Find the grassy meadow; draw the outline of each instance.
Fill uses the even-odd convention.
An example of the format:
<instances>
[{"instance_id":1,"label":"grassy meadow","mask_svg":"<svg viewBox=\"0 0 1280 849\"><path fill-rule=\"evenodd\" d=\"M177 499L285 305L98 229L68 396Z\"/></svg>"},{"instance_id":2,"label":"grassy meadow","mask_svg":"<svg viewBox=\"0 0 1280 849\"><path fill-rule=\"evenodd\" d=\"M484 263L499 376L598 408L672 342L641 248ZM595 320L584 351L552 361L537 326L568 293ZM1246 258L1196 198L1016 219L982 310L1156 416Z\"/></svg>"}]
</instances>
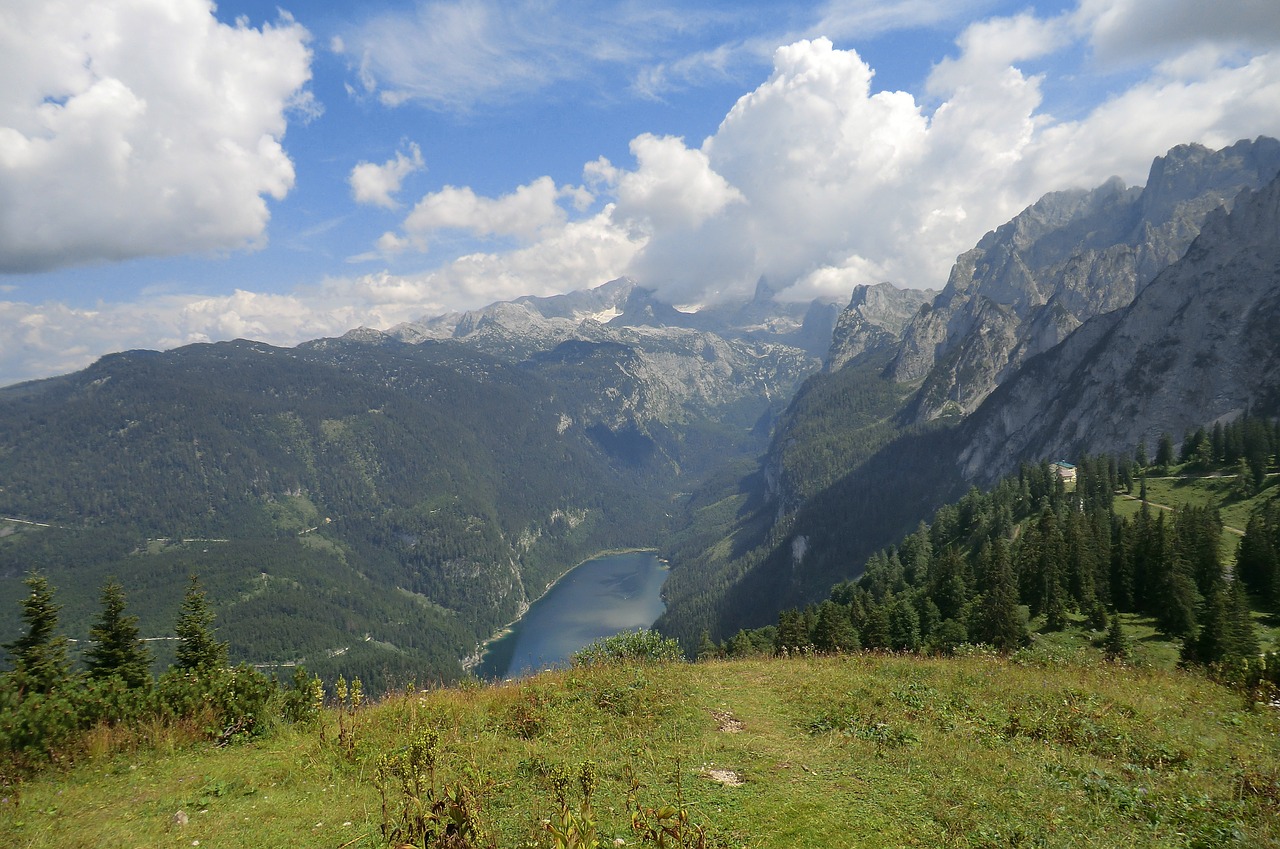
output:
<instances>
[{"instance_id":1,"label":"grassy meadow","mask_svg":"<svg viewBox=\"0 0 1280 849\"><path fill-rule=\"evenodd\" d=\"M602 665L545 673L520 682L401 694L353 711L326 711L313 726L287 726L259 739L225 748L154 738L144 749L123 753L106 738L76 764L47 772L8 792L0 808L0 845L11 847L374 847L390 845L381 826L401 821L406 783L387 778L387 765L425 735L433 741L417 798L453 800L473 827L473 842L428 845L536 846L633 845L756 847L835 846L1280 846L1280 709L1257 704L1195 672L1105 662L1095 649L1043 641L1010 657L980 654L948 659L870 655L747 659L694 664ZM580 842L557 841L550 827L577 826ZM389 806L384 816L379 775Z\"/></svg>"}]
</instances>

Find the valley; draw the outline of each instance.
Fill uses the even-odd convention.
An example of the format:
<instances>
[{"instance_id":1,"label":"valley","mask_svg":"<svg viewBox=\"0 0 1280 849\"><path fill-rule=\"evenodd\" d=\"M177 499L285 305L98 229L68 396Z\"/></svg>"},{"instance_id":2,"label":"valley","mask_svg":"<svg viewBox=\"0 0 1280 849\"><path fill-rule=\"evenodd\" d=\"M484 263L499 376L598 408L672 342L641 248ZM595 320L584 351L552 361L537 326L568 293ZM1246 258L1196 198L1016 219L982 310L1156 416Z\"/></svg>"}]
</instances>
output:
<instances>
[{"instance_id":1,"label":"valley","mask_svg":"<svg viewBox=\"0 0 1280 849\"><path fill-rule=\"evenodd\" d=\"M627 278L575 293L514 301L286 349L245 341L111 355L81 373L0 389L0 511L16 519L0 542L0 635L13 636L22 576L33 567L49 574L73 624L89 621L98 587L114 574L127 588L149 635L172 628L182 576L200 573L231 641L231 656L271 668L301 663L325 676L358 675L376 688L416 681L456 681L465 658L573 564L603 549L658 545L673 565L657 627L692 652L703 629L718 640L771 621L781 609L821 599L833 584L857 577L867 559L973 485L988 486L1025 460L1133 450L1134 444L1241 414L1276 415L1278 404L1274 232L1280 144L1264 137L1218 150L1182 145L1154 161L1145 188L1115 184L1046 196L959 258L940 292L859 286L843 311L829 301L781 302L763 280L751 298L684 313Z\"/></svg>"},{"instance_id":2,"label":"valley","mask_svg":"<svg viewBox=\"0 0 1280 849\"><path fill-rule=\"evenodd\" d=\"M466 845L594 845L677 837L683 846L832 844L851 829L894 845L917 842L1062 843L1083 832L1108 835L1098 845L1274 845L1277 789L1273 746L1280 624L1280 253L1280 146L1265 139L1219 150L1181 147L1154 163L1149 187L1053 195L982 240L938 293L859 287L841 312L832 303L779 304L763 282L750 301L683 313L628 280L284 348L244 340L110 355L84 371L0 390L0 629L17 662L0 694L0 780L20 794L0 803L0 837L21 846L117 841L121 829L163 840L293 846L300 833L336 845L383 845L465 835ZM107 622L122 634L132 678L101 677ZM78 810L129 809L90 823Z\"/></svg>"}]
</instances>

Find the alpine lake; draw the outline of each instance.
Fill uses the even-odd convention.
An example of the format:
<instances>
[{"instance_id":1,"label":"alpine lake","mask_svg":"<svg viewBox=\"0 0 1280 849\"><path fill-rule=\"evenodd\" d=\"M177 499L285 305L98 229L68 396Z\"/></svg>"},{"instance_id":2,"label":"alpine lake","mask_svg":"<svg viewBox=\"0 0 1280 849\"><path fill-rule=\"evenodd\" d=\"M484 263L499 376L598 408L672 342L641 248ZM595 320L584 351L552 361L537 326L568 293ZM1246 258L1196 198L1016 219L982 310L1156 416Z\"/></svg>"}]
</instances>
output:
<instances>
[{"instance_id":1,"label":"alpine lake","mask_svg":"<svg viewBox=\"0 0 1280 849\"><path fill-rule=\"evenodd\" d=\"M583 562L568 572L499 637L489 642L479 664L472 671L483 680L519 677L545 669L567 665L573 653L598 639L627 631L647 628L663 613L665 606L660 594L668 573L668 566L651 550L601 555Z\"/></svg>"}]
</instances>

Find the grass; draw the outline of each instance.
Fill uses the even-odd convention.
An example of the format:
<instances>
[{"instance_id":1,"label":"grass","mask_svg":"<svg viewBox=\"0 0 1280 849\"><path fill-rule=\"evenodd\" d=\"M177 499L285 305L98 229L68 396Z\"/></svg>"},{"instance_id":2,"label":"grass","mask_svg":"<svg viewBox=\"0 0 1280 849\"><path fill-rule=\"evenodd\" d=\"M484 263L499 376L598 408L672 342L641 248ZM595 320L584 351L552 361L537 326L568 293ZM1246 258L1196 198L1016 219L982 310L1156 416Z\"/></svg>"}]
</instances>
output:
<instances>
[{"instance_id":1,"label":"grass","mask_svg":"<svg viewBox=\"0 0 1280 849\"><path fill-rule=\"evenodd\" d=\"M379 756L404 746L418 729L439 729L437 764L440 784L462 782L479 794L479 817L500 847L549 845L543 821L554 816L554 778L593 761L599 780L592 804L602 844L637 845L628 790L643 809L683 801L690 823L707 826L711 846L1112 846L1280 846L1280 710L1249 705L1241 695L1190 672L1108 664L1090 647L1039 639L1035 647L1008 658L981 654L949 660L870 655L633 666L610 665L546 673L518 683L423 692L392 697L358 714L353 748L337 744L335 714L317 728L287 728L268 739L224 750L200 746L101 757L34 779L0 805L0 845L16 847L93 846L383 847L381 809L373 777ZM173 823L178 809L190 817L186 826Z\"/></svg>"}]
</instances>

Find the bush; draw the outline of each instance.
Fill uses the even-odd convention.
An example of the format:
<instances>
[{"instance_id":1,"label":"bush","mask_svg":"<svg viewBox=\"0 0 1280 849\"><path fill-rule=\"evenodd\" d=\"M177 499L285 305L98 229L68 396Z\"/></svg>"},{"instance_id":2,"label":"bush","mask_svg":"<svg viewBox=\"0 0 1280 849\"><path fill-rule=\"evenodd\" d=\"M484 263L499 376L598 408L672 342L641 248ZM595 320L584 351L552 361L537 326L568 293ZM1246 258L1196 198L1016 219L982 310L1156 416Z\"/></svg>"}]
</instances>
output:
<instances>
[{"instance_id":1,"label":"bush","mask_svg":"<svg viewBox=\"0 0 1280 849\"><path fill-rule=\"evenodd\" d=\"M160 712L172 718L190 718L200 723L208 735L225 744L240 736L250 736L264 730L268 716L267 706L278 687L273 680L245 663L234 667L206 667L194 670L171 669L158 680L156 689Z\"/></svg>"},{"instance_id":2,"label":"bush","mask_svg":"<svg viewBox=\"0 0 1280 849\"><path fill-rule=\"evenodd\" d=\"M653 663L684 661L684 654L677 639L664 637L653 630L641 629L633 632L625 632L596 640L572 655L571 661L574 666L589 666L601 664L626 662Z\"/></svg>"}]
</instances>

